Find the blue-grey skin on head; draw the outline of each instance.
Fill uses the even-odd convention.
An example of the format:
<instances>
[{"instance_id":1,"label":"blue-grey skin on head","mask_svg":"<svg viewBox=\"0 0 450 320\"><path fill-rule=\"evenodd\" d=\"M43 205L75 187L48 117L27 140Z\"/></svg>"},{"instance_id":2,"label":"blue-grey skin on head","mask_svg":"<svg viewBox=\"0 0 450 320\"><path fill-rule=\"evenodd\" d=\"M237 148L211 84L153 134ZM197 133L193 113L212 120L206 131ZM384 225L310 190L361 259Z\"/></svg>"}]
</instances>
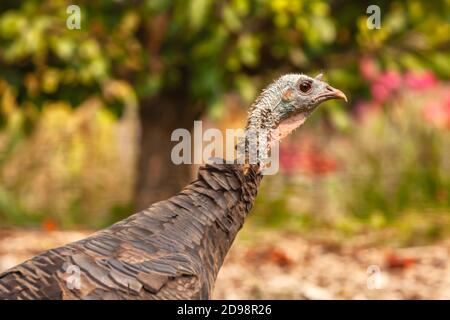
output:
<instances>
[{"instance_id":1,"label":"blue-grey skin on head","mask_svg":"<svg viewBox=\"0 0 450 320\"><path fill-rule=\"evenodd\" d=\"M333 99L343 99L347 101L345 94L341 91L332 87L322 80L322 74L315 77L310 77L303 74L288 74L282 76L264 90L249 110L247 129L273 129L279 126L283 121L295 116L303 115L305 120L323 101Z\"/></svg>"},{"instance_id":2,"label":"blue-grey skin on head","mask_svg":"<svg viewBox=\"0 0 450 320\"><path fill-rule=\"evenodd\" d=\"M302 74L288 74L281 77L275 81L264 90L256 100L250 109L246 128L245 139L239 141L237 146L239 159L254 159L254 163L264 163L268 156L268 152L275 141L279 141L303 124L310 114L323 102L330 99L347 99L343 92L332 87L322 80L322 74L313 78Z\"/></svg>"}]
</instances>

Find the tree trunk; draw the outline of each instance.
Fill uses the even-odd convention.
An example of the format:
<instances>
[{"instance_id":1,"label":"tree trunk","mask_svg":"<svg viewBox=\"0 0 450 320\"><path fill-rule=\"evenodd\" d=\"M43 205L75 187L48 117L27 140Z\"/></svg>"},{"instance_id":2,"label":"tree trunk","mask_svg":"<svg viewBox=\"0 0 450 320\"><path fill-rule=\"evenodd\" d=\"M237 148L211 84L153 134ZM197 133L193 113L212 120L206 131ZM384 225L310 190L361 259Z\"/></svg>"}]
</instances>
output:
<instances>
[{"instance_id":1,"label":"tree trunk","mask_svg":"<svg viewBox=\"0 0 450 320\"><path fill-rule=\"evenodd\" d=\"M188 106L184 97L180 92L170 93L165 92L151 99L141 101L140 110L140 118L141 132L137 165L134 205L136 210L141 210L147 208L153 203L167 198L177 193L187 184L192 180L192 166L187 164L174 165L171 159L171 151L174 145L179 142L171 142L171 135L173 131L178 128L184 128L190 130L193 126L193 121L197 119L201 114L201 110L197 109L192 106Z\"/></svg>"}]
</instances>

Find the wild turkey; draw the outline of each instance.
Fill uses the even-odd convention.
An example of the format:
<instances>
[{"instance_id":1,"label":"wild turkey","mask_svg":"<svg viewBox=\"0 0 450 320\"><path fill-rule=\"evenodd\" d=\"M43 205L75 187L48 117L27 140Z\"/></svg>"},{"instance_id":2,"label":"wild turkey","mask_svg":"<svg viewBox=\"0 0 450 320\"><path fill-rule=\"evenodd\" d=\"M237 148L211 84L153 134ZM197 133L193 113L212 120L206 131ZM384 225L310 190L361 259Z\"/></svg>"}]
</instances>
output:
<instances>
[{"instance_id":1,"label":"wild turkey","mask_svg":"<svg viewBox=\"0 0 450 320\"><path fill-rule=\"evenodd\" d=\"M206 164L199 169L197 180L188 185L178 194L166 200L153 204L149 208L94 234L88 238L44 252L33 258L0 274L0 299L210 299L215 280L223 261L254 202L262 176L262 162L251 163L247 160L242 164ZM281 77L263 91L250 110L246 129L269 129L272 139L276 130L278 135L275 139L285 136L301 124L319 104L328 99L339 98L347 99L343 93L322 81L320 76L314 78L298 74L289 74Z\"/></svg>"}]
</instances>

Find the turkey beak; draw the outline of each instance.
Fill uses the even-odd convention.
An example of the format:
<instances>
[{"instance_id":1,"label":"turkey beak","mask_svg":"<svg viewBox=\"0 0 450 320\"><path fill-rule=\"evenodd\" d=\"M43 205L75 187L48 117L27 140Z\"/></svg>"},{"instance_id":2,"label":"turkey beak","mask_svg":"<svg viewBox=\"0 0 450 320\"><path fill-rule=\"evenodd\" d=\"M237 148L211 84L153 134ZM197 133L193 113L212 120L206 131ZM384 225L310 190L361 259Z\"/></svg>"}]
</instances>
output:
<instances>
[{"instance_id":1,"label":"turkey beak","mask_svg":"<svg viewBox=\"0 0 450 320\"><path fill-rule=\"evenodd\" d=\"M326 88L326 93L323 95L325 96L329 99L342 99L346 101L344 102L348 102L348 100L345 94L340 90L332 87L328 85Z\"/></svg>"}]
</instances>

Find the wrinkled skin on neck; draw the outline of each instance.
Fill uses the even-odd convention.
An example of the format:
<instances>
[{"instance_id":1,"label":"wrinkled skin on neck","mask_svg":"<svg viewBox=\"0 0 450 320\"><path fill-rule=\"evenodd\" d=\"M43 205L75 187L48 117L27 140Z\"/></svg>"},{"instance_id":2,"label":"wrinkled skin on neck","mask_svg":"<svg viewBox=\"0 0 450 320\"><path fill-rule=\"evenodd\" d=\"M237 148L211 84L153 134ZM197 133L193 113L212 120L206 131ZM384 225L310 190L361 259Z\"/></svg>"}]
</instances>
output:
<instances>
[{"instance_id":1,"label":"wrinkled skin on neck","mask_svg":"<svg viewBox=\"0 0 450 320\"><path fill-rule=\"evenodd\" d=\"M284 138L304 123L312 111L308 110L309 106L304 106L305 110L299 109L294 104L294 102L284 98L286 94L291 88L283 81L279 79L263 91L250 108L246 128L246 147L240 150L245 150L245 159L249 159L249 155L253 155L253 159L257 158L262 164L264 161L264 155L269 153L274 143L278 143ZM256 146L258 148L249 148L249 145ZM266 139L266 145L260 144ZM287 112L280 112L280 110L290 110ZM285 116L290 113L290 117Z\"/></svg>"}]
</instances>

